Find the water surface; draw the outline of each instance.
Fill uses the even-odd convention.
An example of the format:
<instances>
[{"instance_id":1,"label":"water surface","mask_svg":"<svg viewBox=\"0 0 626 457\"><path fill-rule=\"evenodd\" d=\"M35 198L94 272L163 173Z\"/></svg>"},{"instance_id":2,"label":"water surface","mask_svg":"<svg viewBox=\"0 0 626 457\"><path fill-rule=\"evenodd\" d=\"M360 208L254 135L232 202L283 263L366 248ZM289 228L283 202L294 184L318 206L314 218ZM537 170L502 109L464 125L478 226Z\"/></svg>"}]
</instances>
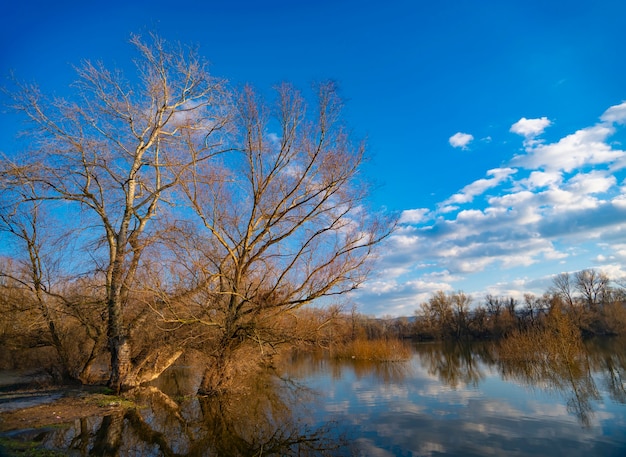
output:
<instances>
[{"instance_id":1,"label":"water surface","mask_svg":"<svg viewBox=\"0 0 626 457\"><path fill-rule=\"evenodd\" d=\"M482 456L493 455L522 456L558 455L575 456L626 456L626 352L622 341L615 339L587 343L586 351L565 360L546 358L546 363L528 363L503 359L495 344L416 344L410 361L399 363L377 363L354 360L334 360L326 354L295 354L280 367L278 377L269 372L254 379L243 391L218 398L204 398L193 395L200 381L201 370L194 366L180 366L170 369L154 383L135 392L136 408L95 417L86 417L64 427L12 433L13 437L38 440L44 447L63 451L64 455L177 456L252 456L256 455L305 456Z\"/></svg>"},{"instance_id":2,"label":"water surface","mask_svg":"<svg viewBox=\"0 0 626 457\"><path fill-rule=\"evenodd\" d=\"M626 352L621 342L615 340L605 344L589 343L587 358L579 361L583 368L557 366L551 371L498 360L492 344L417 344L413 358L406 364L377 364L355 361L340 362L308 355L296 357L287 372L318 393L316 406L310 408L312 424L334 421L336 433L342 433L357 445L360 455L439 456L473 456L496 455L534 456L543 455L592 456L626 456Z\"/></svg>"}]
</instances>

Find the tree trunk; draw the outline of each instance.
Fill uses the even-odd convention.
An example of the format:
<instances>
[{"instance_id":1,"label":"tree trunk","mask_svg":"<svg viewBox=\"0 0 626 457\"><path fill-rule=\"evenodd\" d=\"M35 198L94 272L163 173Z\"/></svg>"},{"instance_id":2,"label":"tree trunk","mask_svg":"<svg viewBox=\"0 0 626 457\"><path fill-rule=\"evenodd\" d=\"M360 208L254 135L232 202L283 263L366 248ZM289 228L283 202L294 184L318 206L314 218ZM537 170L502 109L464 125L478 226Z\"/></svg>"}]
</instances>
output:
<instances>
[{"instance_id":1,"label":"tree trunk","mask_svg":"<svg viewBox=\"0 0 626 457\"><path fill-rule=\"evenodd\" d=\"M218 394L221 390L221 386L222 382L219 372L220 370L215 366L205 368L202 379L201 383L198 389L198 395L209 396L214 396Z\"/></svg>"},{"instance_id":2,"label":"tree trunk","mask_svg":"<svg viewBox=\"0 0 626 457\"><path fill-rule=\"evenodd\" d=\"M130 386L128 381L131 370L131 349L127 333L124 328L122 314L121 285L116 284L117 281L112 281L110 296L108 300L108 339L111 358L111 372L108 386L119 394L122 390L127 390Z\"/></svg>"},{"instance_id":3,"label":"tree trunk","mask_svg":"<svg viewBox=\"0 0 626 457\"><path fill-rule=\"evenodd\" d=\"M93 383L91 372L91 369L97 358L101 353L102 350L105 343L104 339L104 335L98 332L93 340L93 345L89 354L79 374L78 373L78 378L82 383L87 384Z\"/></svg>"},{"instance_id":4,"label":"tree trunk","mask_svg":"<svg viewBox=\"0 0 626 457\"><path fill-rule=\"evenodd\" d=\"M100 456L111 457L119 455L119 449L121 445L124 425L124 411L120 411L104 417L101 425L96 435L91 454Z\"/></svg>"},{"instance_id":5,"label":"tree trunk","mask_svg":"<svg viewBox=\"0 0 626 457\"><path fill-rule=\"evenodd\" d=\"M198 390L198 395L211 396L218 395L230 387L231 377L227 366L228 362L228 356L222 351L204 371L202 380Z\"/></svg>"},{"instance_id":6,"label":"tree trunk","mask_svg":"<svg viewBox=\"0 0 626 457\"><path fill-rule=\"evenodd\" d=\"M132 387L129 377L131 370L130 345L126 336L121 336L109 337L109 343L111 354L111 375L107 386L112 389L118 394L122 391L127 390Z\"/></svg>"}]
</instances>

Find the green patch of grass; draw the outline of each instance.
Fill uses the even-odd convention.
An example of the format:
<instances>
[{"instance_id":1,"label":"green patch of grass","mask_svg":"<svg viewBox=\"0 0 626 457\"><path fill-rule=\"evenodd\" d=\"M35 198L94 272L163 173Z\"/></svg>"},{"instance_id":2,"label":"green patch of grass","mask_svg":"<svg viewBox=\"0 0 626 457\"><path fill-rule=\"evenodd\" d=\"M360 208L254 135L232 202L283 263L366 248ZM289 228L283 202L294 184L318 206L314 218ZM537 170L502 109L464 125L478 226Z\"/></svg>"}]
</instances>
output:
<instances>
[{"instance_id":1,"label":"green patch of grass","mask_svg":"<svg viewBox=\"0 0 626 457\"><path fill-rule=\"evenodd\" d=\"M128 409L136 407L136 404L132 401L126 398L120 396L112 395L97 394L89 398L89 401L95 404L100 407L120 407Z\"/></svg>"}]
</instances>

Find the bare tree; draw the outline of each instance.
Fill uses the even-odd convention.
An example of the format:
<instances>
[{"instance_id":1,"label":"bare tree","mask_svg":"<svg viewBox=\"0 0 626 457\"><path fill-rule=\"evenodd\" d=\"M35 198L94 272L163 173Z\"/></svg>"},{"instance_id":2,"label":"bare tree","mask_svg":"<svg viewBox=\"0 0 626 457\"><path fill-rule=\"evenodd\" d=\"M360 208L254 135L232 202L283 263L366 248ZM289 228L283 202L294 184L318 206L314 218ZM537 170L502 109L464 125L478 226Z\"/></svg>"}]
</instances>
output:
<instances>
[{"instance_id":1,"label":"bare tree","mask_svg":"<svg viewBox=\"0 0 626 457\"><path fill-rule=\"evenodd\" d=\"M269 105L247 86L236 96L234 122L237 129L233 147L237 152L224 157L221 169L203 164L188 169L181 187L198 220L195 229L204 237L180 238L178 244L182 257L188 260L186 279L180 293L163 298L171 303L164 320L202 323L214 337L215 366L206 372L201 388L205 394L217 390L227 381L225 365L242 345L252 341L262 353L285 341L279 317L316 300L342 295L358 287L364 280L368 271L367 260L374 246L390 233L392 221L371 217L365 206L366 188L359 177L359 168L364 158L365 147L362 142L354 143L340 120L341 102L333 83L317 86L317 106L311 108L299 91L287 84L277 87L275 104Z\"/></svg>"},{"instance_id":2,"label":"bare tree","mask_svg":"<svg viewBox=\"0 0 626 457\"><path fill-rule=\"evenodd\" d=\"M468 323L470 307L472 300L470 296L461 291L459 291L450 297L451 298L454 315L456 329L455 330L457 338L467 337Z\"/></svg>"},{"instance_id":3,"label":"bare tree","mask_svg":"<svg viewBox=\"0 0 626 457\"><path fill-rule=\"evenodd\" d=\"M162 40L153 36L149 44L134 36L131 41L140 54L136 62L137 74L133 83L127 81L120 72L108 70L103 64L84 63L77 71L79 79L74 86L77 98L70 100L45 98L36 87L18 83L16 89L10 92L14 108L25 115L34 125L28 155L12 161L3 159L3 168L10 171L11 185L30 186L34 191L33 199L44 202L61 201L66 203L63 210L68 221L77 220L91 228L83 233L78 254L91 259L92 271L100 273L106 293L109 350L111 354L110 386L118 391L131 385L131 367L130 321L126 314L137 271L142 268L142 255L153 240L156 226L149 224L159 216L158 209L183 176L223 150L220 134L227 123L223 82L210 76L203 61L192 51L167 46Z\"/></svg>"},{"instance_id":4,"label":"bare tree","mask_svg":"<svg viewBox=\"0 0 626 457\"><path fill-rule=\"evenodd\" d=\"M567 304L571 310L574 306L574 298L573 294L575 285L572 283L570 273L564 272L553 277L552 281L553 285L551 289L552 293L560 297L563 302Z\"/></svg>"},{"instance_id":5,"label":"bare tree","mask_svg":"<svg viewBox=\"0 0 626 457\"><path fill-rule=\"evenodd\" d=\"M426 307L424 308L430 317L432 323L434 324L435 330L440 336L446 336L453 331L452 326L454 316L453 309L452 297L441 290L433 294L429 300Z\"/></svg>"},{"instance_id":6,"label":"bare tree","mask_svg":"<svg viewBox=\"0 0 626 457\"><path fill-rule=\"evenodd\" d=\"M529 293L524 293L524 310L527 318L531 327L535 327L538 323L539 318L545 310L543 301L541 297L537 297L533 294Z\"/></svg>"},{"instance_id":7,"label":"bare tree","mask_svg":"<svg viewBox=\"0 0 626 457\"><path fill-rule=\"evenodd\" d=\"M608 293L609 283L609 279L606 274L590 269L578 271L575 276L576 282L575 286L577 291L582 295L582 299L591 310L596 309L597 307L604 298L604 294Z\"/></svg>"},{"instance_id":8,"label":"bare tree","mask_svg":"<svg viewBox=\"0 0 626 457\"><path fill-rule=\"evenodd\" d=\"M485 305L488 312L490 316L495 318L497 320L503 311L504 307L503 299L499 297L496 297L488 293L485 298Z\"/></svg>"},{"instance_id":9,"label":"bare tree","mask_svg":"<svg viewBox=\"0 0 626 457\"><path fill-rule=\"evenodd\" d=\"M58 374L63 381L74 380L87 381L90 376L90 369L97 356L101 355L105 330L101 319L105 301L88 284L88 278L81 278L71 284L63 270L64 256L68 246L68 232L57 230L59 223L43 202L38 200L33 188L27 185L15 187L6 184L12 180L5 174L11 168L0 173L0 225L0 230L8 242L10 257L0 263L0 278L5 279L3 295L6 301L13 301L13 312L4 313L3 318L23 328L25 334L37 328L31 314L21 310L37 309L35 321L42 321L48 334L49 342L56 352L58 363L49 367L52 374ZM38 344L47 343L45 336Z\"/></svg>"},{"instance_id":10,"label":"bare tree","mask_svg":"<svg viewBox=\"0 0 626 457\"><path fill-rule=\"evenodd\" d=\"M18 287L24 290L31 297L47 328L53 346L57 354L62 379L66 380L76 377L70 370L70 358L62 341L51 302L55 300L51 287L51 276L45 252L46 242L41 230L40 220L44 217L41 210L42 202L34 200L35 195L32 186L22 186L15 189L5 185L0 190L2 204L0 208L0 231L8 234L15 240L18 250L24 253L20 268L15 268L8 262L0 266L0 277L8 278ZM8 181L2 174L0 182Z\"/></svg>"}]
</instances>

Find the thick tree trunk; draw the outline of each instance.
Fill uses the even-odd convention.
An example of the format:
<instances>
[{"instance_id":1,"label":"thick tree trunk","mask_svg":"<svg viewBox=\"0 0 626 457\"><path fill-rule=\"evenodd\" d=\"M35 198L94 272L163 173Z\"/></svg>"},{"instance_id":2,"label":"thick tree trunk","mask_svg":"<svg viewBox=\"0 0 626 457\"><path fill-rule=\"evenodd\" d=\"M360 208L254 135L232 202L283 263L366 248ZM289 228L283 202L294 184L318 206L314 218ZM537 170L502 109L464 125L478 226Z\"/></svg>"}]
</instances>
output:
<instances>
[{"instance_id":1,"label":"thick tree trunk","mask_svg":"<svg viewBox=\"0 0 626 457\"><path fill-rule=\"evenodd\" d=\"M111 372L108 386L118 393L131 387L129 384L129 376L131 372L131 351L130 344L127 333L124 327L122 315L121 288L114 283L111 288L110 296L108 300L108 340L111 359Z\"/></svg>"},{"instance_id":2,"label":"thick tree trunk","mask_svg":"<svg viewBox=\"0 0 626 457\"><path fill-rule=\"evenodd\" d=\"M122 391L127 390L133 386L129 379L131 370L130 345L126 336L109 337L109 343L111 355L111 375L107 386L112 389L118 394Z\"/></svg>"},{"instance_id":3,"label":"thick tree trunk","mask_svg":"<svg viewBox=\"0 0 626 457\"><path fill-rule=\"evenodd\" d=\"M231 380L227 368L227 357L222 353L208 366L205 368L202 380L198 389L198 394L205 396L213 396L218 395L228 388Z\"/></svg>"}]
</instances>

